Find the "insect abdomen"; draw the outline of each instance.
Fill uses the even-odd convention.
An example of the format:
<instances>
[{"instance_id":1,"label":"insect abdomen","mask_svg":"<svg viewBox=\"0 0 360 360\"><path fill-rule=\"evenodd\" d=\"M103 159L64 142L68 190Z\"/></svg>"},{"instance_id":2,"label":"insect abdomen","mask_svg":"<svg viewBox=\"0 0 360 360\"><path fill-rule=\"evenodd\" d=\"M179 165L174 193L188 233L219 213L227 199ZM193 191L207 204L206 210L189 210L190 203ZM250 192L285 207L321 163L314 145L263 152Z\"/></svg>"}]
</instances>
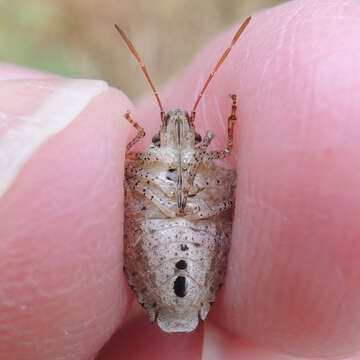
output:
<instances>
[{"instance_id":1,"label":"insect abdomen","mask_svg":"<svg viewBox=\"0 0 360 360\"><path fill-rule=\"evenodd\" d=\"M212 303L214 302L216 293L223 281L230 239L229 234L231 230L231 216L227 213L210 220L190 221L184 218L162 219L135 219L131 214L131 209L127 209L125 229L129 229L126 233L125 256L125 267L129 282L138 298L139 303L143 306L152 322L157 318L159 326L165 331L171 332L178 331L192 331L197 325L199 316L204 321ZM135 238L133 234L139 234ZM135 227L138 231L133 231Z\"/></svg>"}]
</instances>

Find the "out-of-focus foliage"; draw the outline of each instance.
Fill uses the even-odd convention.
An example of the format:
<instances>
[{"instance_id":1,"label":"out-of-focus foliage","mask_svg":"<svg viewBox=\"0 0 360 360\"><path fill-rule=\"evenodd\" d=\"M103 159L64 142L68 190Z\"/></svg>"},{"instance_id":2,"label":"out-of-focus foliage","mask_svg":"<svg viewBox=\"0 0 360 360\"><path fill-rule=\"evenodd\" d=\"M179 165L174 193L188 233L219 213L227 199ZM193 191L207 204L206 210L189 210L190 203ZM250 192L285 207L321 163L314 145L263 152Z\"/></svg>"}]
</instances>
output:
<instances>
[{"instance_id":1,"label":"out-of-focus foliage","mask_svg":"<svg viewBox=\"0 0 360 360\"><path fill-rule=\"evenodd\" d=\"M0 61L11 62L66 76L104 79L112 85L120 88L131 96L136 96L148 90L143 75L113 26L114 22L124 29L137 48L155 83L159 87L184 66L205 43L229 26L239 22L246 16L260 9L284 2L283 0L184 0L180 1L148 0L108 0L104 2L95 0L0 0Z\"/></svg>"}]
</instances>

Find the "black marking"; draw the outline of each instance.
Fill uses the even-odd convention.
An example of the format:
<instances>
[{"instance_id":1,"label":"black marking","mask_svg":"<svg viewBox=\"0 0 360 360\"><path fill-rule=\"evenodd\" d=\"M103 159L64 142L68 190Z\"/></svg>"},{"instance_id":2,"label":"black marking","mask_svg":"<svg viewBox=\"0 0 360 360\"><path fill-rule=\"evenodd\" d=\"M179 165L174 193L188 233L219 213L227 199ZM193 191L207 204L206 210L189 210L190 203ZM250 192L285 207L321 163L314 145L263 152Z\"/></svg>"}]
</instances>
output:
<instances>
[{"instance_id":1,"label":"black marking","mask_svg":"<svg viewBox=\"0 0 360 360\"><path fill-rule=\"evenodd\" d=\"M182 243L180 247L182 251L187 251L189 249L187 245L183 244Z\"/></svg>"},{"instance_id":2,"label":"black marking","mask_svg":"<svg viewBox=\"0 0 360 360\"><path fill-rule=\"evenodd\" d=\"M154 135L152 139L152 143L157 146L161 145L160 144L160 133L158 133Z\"/></svg>"},{"instance_id":3,"label":"black marking","mask_svg":"<svg viewBox=\"0 0 360 360\"><path fill-rule=\"evenodd\" d=\"M174 282L174 286L173 287L175 295L179 297L185 297L186 293L186 278L182 276L178 276Z\"/></svg>"},{"instance_id":4,"label":"black marking","mask_svg":"<svg viewBox=\"0 0 360 360\"><path fill-rule=\"evenodd\" d=\"M197 144L201 142L202 140L201 135L197 133L195 133L195 143Z\"/></svg>"},{"instance_id":5,"label":"black marking","mask_svg":"<svg viewBox=\"0 0 360 360\"><path fill-rule=\"evenodd\" d=\"M183 270L187 268L187 264L185 260L179 260L175 265L177 269Z\"/></svg>"}]
</instances>

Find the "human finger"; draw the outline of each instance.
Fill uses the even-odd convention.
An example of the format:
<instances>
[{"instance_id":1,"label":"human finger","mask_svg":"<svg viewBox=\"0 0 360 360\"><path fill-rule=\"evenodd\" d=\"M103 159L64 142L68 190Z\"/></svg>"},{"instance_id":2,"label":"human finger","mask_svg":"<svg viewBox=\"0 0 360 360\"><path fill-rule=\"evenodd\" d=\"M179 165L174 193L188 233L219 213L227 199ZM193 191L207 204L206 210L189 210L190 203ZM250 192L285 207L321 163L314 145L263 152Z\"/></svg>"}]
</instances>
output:
<instances>
[{"instance_id":1,"label":"human finger","mask_svg":"<svg viewBox=\"0 0 360 360\"><path fill-rule=\"evenodd\" d=\"M359 269L358 224L357 215L360 203L357 191L359 161L357 136L359 107L357 99L359 90L359 63L357 35L360 31L357 19L360 11L358 2L323 1L315 3L311 1L293 1L256 15L200 102L196 124L201 131L208 129L215 130L217 137L216 148L224 147L226 140L226 119L229 114L228 94L238 94L238 118L232 163L238 168L238 179L233 239L225 288L211 314L219 323L238 336L247 338L260 345L302 356L333 356L352 353L359 347L358 336L360 321L358 279ZM160 95L168 108L191 108L198 92L221 51L227 44L233 29L200 53L190 67ZM147 119L155 118L158 109L146 99L140 106L139 113Z\"/></svg>"},{"instance_id":2,"label":"human finger","mask_svg":"<svg viewBox=\"0 0 360 360\"><path fill-rule=\"evenodd\" d=\"M3 335L0 341L0 359L44 359L69 357L76 359L91 358L124 320L130 303L131 297L122 273L122 245L123 193L122 189L124 152L128 138L134 134L133 128L122 118L125 111L132 108L130 102L120 91L109 89L104 82L94 81L58 79L0 81L0 256L0 331Z\"/></svg>"}]
</instances>

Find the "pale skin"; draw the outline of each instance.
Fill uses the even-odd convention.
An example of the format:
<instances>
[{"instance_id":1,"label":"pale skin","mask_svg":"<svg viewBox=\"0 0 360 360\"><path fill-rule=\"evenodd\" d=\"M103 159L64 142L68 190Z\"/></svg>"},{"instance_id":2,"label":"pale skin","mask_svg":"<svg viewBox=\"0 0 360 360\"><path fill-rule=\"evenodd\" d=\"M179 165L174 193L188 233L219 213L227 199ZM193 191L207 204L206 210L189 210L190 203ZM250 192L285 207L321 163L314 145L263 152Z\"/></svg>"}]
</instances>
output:
<instances>
[{"instance_id":1,"label":"pale skin","mask_svg":"<svg viewBox=\"0 0 360 360\"><path fill-rule=\"evenodd\" d=\"M219 340L210 342L223 359L289 359L283 352L290 352L303 359L316 355L320 358L342 355L351 360L360 359L355 353L360 347L360 223L358 219L360 211L360 144L359 140L360 94L360 4L356 1L295 1L254 16L245 34L217 74L198 107L196 121L197 130L203 137L207 129L216 134L208 150L225 149L227 140L226 123L229 113L229 94L237 94L238 110L233 149L228 163L237 169L238 181L232 245L227 276L207 321L218 328ZM122 273L122 182L123 162L127 144L137 133L123 117L127 110L146 130L146 137L134 147L136 151L143 150L160 127L159 111L152 96L134 108L120 91L111 89L97 96L66 129L42 144L32 156L0 201L0 359L37 359L66 358L70 353L75 360L90 359L118 329L116 336L97 359L101 360L143 358L166 359L201 359L205 325L190 335L166 335L148 321L141 310L129 313L134 298ZM166 109L191 107L197 94L194 86L203 82L209 70L202 65L221 52L235 27L203 51L166 93L159 91ZM19 113L32 102L35 107L42 102L46 88L18 83L18 91L1 91L1 114ZM0 69L1 79L45 77L49 75L3 65ZM55 89L58 83L55 78L52 83ZM2 115L1 124L7 124Z\"/></svg>"}]
</instances>

